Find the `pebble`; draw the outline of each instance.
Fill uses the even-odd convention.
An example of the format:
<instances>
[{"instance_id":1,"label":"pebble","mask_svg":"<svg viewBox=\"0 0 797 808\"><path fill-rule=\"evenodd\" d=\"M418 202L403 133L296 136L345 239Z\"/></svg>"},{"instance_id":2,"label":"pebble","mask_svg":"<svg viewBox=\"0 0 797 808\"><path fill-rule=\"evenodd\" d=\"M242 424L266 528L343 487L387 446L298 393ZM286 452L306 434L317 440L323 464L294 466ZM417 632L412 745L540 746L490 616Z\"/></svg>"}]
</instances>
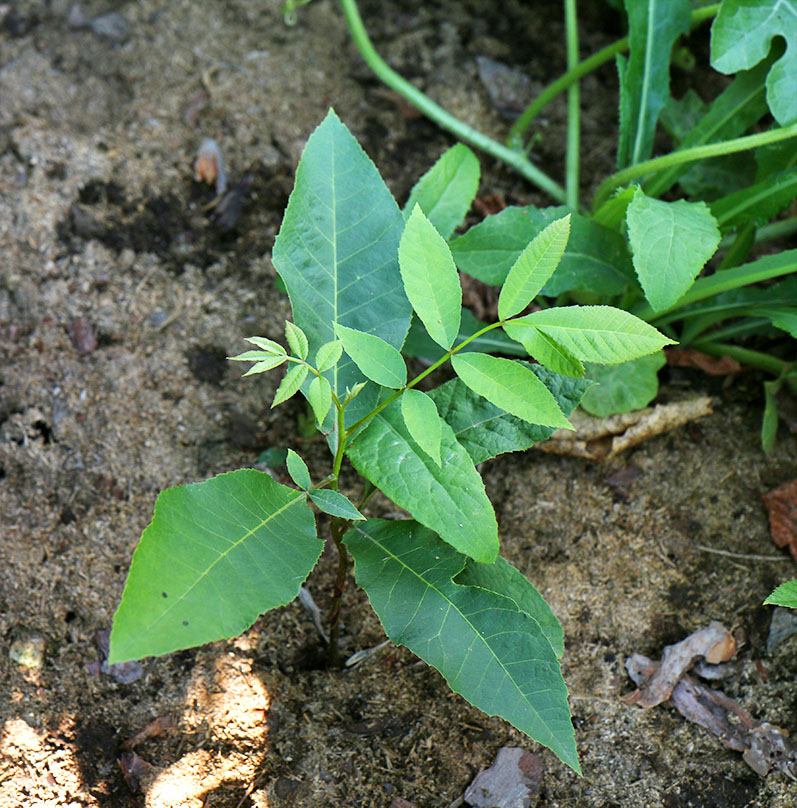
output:
<instances>
[{"instance_id":1,"label":"pebble","mask_svg":"<svg viewBox=\"0 0 797 808\"><path fill-rule=\"evenodd\" d=\"M44 638L39 636L31 636L17 639L13 642L9 651L9 656L11 660L24 667L31 669L40 669L42 666L45 652L46 642Z\"/></svg>"}]
</instances>

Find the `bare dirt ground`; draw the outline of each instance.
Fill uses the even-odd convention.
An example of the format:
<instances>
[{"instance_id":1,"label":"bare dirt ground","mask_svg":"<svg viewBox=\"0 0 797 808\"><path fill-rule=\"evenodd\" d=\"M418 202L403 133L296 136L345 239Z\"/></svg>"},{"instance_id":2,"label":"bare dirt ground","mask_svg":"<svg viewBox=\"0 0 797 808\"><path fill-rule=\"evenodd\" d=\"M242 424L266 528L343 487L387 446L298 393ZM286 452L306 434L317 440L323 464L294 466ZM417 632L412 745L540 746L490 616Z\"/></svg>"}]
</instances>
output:
<instances>
[{"instance_id":1,"label":"bare dirt ground","mask_svg":"<svg viewBox=\"0 0 797 808\"><path fill-rule=\"evenodd\" d=\"M715 414L602 465L530 452L489 462L482 471L498 513L505 555L537 584L563 623L568 643L562 665L571 694L583 779L499 719L486 717L449 691L441 677L405 651L388 645L353 671L327 671L318 665L319 639L308 614L297 603L264 616L239 639L143 662L143 677L127 684L99 670L96 632L110 627L134 547L160 489L254 463L262 449L294 443L301 404L268 410L278 375L245 379L224 357L246 348L241 339L254 333L279 339L290 307L275 287L270 254L303 143L331 104L359 138L399 199L451 141L427 121L413 116L372 78L354 52L335 2L319 0L301 11L298 26L285 27L276 0L82 2L85 21L116 11L105 26L70 25L68 0L0 1L0 788L1 808L234 808L292 806L388 806L398 796L421 808L449 806L504 744L540 752L546 773L538 804L547 808L786 808L797 803L797 787L777 774L762 779L714 738L665 706L645 712L618 699L632 689L623 662L635 650L658 658L663 647L716 618L741 639L741 672L722 687L756 716L797 732L797 637L766 653L771 610L759 605L775 584L795 575L791 562L720 557L701 548L774 556L760 495L797 474L797 440L783 428L771 457L759 451L760 378L745 374L725 383L671 370L662 397L677 397L692 387L715 396ZM537 89L562 70L560 4L369 1L362 8L378 45L394 66L464 119L499 137L506 130L477 77L475 57L485 55L523 69ZM584 83L586 185L612 169L616 76L610 65ZM232 183L251 173L242 215L230 228L206 212L214 190L192 178L195 150L206 136L219 141ZM350 591L345 602L344 648L350 652L380 643L385 637L363 594ZM143 762L138 791L125 781L118 763L123 743L155 718L171 719L173 727L135 747ZM511 204L549 201L483 157L482 194L500 191ZM543 123L536 155L555 175L562 160L562 105L553 106ZM584 21L584 53L620 35L609 7L594 3ZM307 584L321 607L327 607L334 558L325 558ZM45 643L42 667L25 667L9 654L37 637ZM326 461L323 443L306 443L303 451L320 469Z\"/></svg>"}]
</instances>

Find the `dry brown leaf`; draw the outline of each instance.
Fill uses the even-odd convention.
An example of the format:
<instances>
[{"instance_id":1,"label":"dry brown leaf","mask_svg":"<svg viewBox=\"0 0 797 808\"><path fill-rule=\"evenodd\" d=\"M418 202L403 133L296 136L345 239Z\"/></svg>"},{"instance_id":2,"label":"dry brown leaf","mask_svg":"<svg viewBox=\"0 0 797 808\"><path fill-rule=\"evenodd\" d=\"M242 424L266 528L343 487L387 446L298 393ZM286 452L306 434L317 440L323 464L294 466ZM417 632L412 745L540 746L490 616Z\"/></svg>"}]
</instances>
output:
<instances>
[{"instance_id":1,"label":"dry brown leaf","mask_svg":"<svg viewBox=\"0 0 797 808\"><path fill-rule=\"evenodd\" d=\"M693 349L670 348L665 350L667 364L671 366L696 368L710 375L728 375L740 372L742 368L739 362L728 356L718 358Z\"/></svg>"},{"instance_id":2,"label":"dry brown leaf","mask_svg":"<svg viewBox=\"0 0 797 808\"><path fill-rule=\"evenodd\" d=\"M768 513L772 538L778 547L788 547L793 557L797 561L797 480L792 480L763 495L763 501Z\"/></svg>"},{"instance_id":3,"label":"dry brown leaf","mask_svg":"<svg viewBox=\"0 0 797 808\"><path fill-rule=\"evenodd\" d=\"M153 737L157 737L175 728L176 724L175 719L171 716L161 716L149 722L137 733L122 744L120 748L124 751L131 750L146 740Z\"/></svg>"}]
</instances>

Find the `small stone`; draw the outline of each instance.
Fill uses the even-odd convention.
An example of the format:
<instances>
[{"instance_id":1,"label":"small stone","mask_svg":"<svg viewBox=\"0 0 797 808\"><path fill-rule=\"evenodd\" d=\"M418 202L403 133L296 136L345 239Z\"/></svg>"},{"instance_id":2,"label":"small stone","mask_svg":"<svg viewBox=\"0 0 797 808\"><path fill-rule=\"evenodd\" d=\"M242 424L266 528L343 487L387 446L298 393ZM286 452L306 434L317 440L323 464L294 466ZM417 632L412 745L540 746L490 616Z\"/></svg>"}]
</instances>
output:
<instances>
[{"instance_id":1,"label":"small stone","mask_svg":"<svg viewBox=\"0 0 797 808\"><path fill-rule=\"evenodd\" d=\"M543 777L543 764L539 757L521 748L509 747L501 747L491 768L480 771L468 787L464 795L465 802L473 808L529 808L538 797Z\"/></svg>"},{"instance_id":2,"label":"small stone","mask_svg":"<svg viewBox=\"0 0 797 808\"><path fill-rule=\"evenodd\" d=\"M32 637L19 638L12 643L9 653L9 657L15 662L21 666L32 669L41 669L43 662L46 643L44 638L37 636L30 636Z\"/></svg>"},{"instance_id":3,"label":"small stone","mask_svg":"<svg viewBox=\"0 0 797 808\"><path fill-rule=\"evenodd\" d=\"M89 24L94 33L115 43L121 43L129 37L130 31L128 23L120 13L116 12L111 12L94 18Z\"/></svg>"}]
</instances>

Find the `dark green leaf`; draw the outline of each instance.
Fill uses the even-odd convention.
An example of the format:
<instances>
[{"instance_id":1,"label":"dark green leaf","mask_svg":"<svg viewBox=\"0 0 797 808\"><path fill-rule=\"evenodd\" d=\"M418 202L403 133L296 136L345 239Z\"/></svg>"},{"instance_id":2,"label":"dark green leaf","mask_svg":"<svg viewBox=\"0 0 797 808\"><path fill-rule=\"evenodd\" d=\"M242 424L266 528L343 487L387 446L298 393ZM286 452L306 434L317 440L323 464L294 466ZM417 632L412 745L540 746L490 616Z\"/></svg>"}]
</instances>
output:
<instances>
[{"instance_id":1,"label":"dark green leaf","mask_svg":"<svg viewBox=\"0 0 797 808\"><path fill-rule=\"evenodd\" d=\"M588 412L600 417L629 412L642 408L648 405L658 392L658 372L666 362L663 350L659 352L622 363L617 365L605 366L589 363L586 368L586 377L597 383L587 390L580 405Z\"/></svg>"},{"instance_id":2,"label":"dark green leaf","mask_svg":"<svg viewBox=\"0 0 797 808\"><path fill-rule=\"evenodd\" d=\"M769 176L761 182L717 200L710 205L711 211L723 232L737 228L751 221L758 226L767 222L782 210L788 207L797 197L797 169Z\"/></svg>"}]
</instances>

